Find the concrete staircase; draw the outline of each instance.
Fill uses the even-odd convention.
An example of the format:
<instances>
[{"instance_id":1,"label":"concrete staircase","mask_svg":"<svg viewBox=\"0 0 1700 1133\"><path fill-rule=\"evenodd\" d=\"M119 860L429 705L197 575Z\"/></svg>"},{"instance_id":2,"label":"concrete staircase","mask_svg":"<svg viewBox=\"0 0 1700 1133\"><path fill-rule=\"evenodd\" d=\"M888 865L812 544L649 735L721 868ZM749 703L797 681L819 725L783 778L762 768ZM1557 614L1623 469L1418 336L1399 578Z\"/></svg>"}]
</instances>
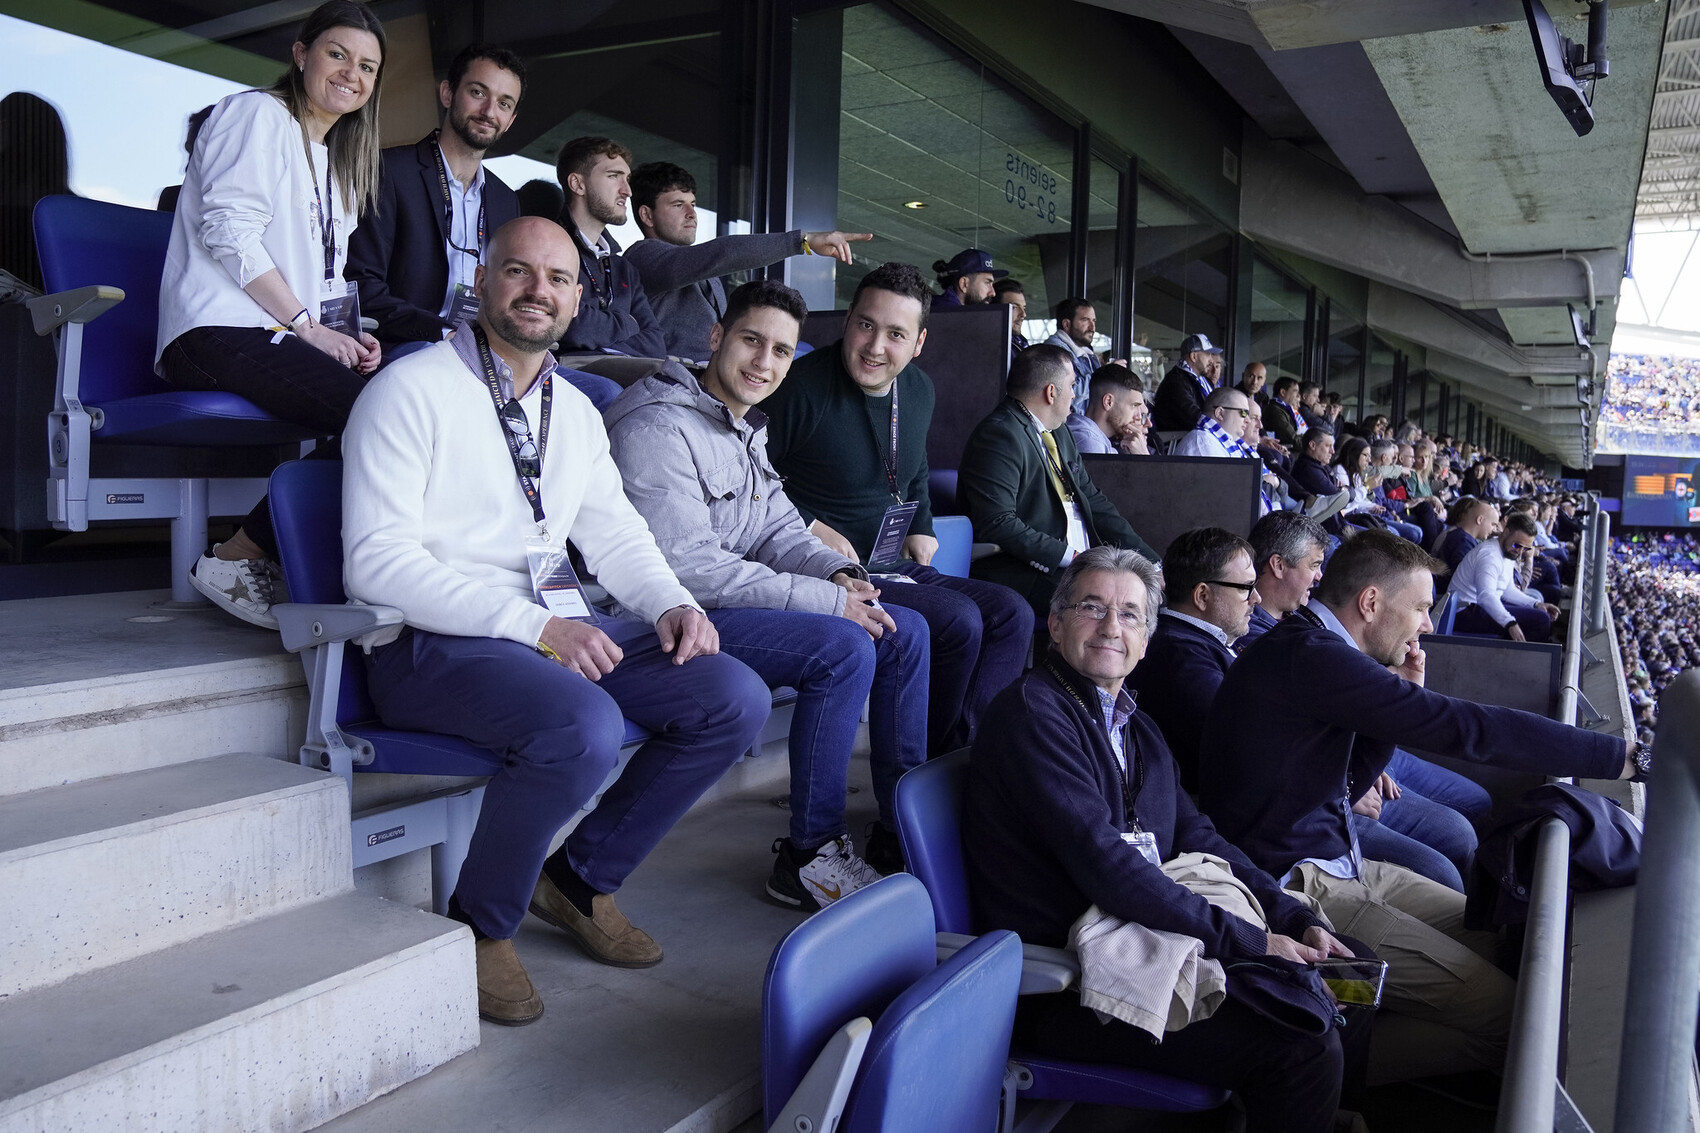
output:
<instances>
[{"instance_id":1,"label":"concrete staircase","mask_svg":"<svg viewBox=\"0 0 1700 1133\"><path fill-rule=\"evenodd\" d=\"M349 802L343 781L281 759L297 741L302 704L298 661L271 655L34 685L14 677L0 693L0 983L0 1133L70 1130L310 1129L427 1073L479 1044L471 934L465 928L408 906L355 892L348 829Z\"/></svg>"}]
</instances>

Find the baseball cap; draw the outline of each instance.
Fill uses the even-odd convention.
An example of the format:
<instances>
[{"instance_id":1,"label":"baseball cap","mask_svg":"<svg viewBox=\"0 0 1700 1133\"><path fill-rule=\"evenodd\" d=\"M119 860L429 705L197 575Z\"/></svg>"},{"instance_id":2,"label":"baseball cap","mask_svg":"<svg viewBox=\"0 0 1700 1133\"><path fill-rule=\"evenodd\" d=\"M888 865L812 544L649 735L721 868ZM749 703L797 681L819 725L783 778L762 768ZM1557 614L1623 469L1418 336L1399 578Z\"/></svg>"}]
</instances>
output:
<instances>
[{"instance_id":1,"label":"baseball cap","mask_svg":"<svg viewBox=\"0 0 1700 1133\"><path fill-rule=\"evenodd\" d=\"M1185 355L1195 352L1202 352L1214 354L1223 354L1223 348L1212 344L1208 337L1202 334L1194 334L1184 339L1180 347L1180 355Z\"/></svg>"},{"instance_id":2,"label":"baseball cap","mask_svg":"<svg viewBox=\"0 0 1700 1133\"><path fill-rule=\"evenodd\" d=\"M963 274L990 273L996 280L1009 276L1009 271L995 269L989 253L976 249L968 249L959 253L949 261L942 270L943 274L959 275Z\"/></svg>"}]
</instances>

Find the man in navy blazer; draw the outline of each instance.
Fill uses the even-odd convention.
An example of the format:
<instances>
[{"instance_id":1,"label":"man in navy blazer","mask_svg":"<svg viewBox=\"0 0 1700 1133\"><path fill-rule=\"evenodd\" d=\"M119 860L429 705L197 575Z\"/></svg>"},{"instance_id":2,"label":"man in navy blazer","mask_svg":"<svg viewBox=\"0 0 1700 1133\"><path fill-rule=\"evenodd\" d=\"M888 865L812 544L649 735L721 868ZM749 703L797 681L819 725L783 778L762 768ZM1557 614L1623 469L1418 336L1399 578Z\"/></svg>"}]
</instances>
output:
<instances>
[{"instance_id":1,"label":"man in navy blazer","mask_svg":"<svg viewBox=\"0 0 1700 1133\"><path fill-rule=\"evenodd\" d=\"M438 91L446 125L415 144L383 149L378 201L361 219L349 243L347 274L358 286L362 315L376 319L386 358L394 359L399 345L440 341L455 322L476 313L471 285L490 235L520 214L514 191L482 165L484 155L512 126L525 83L525 68L518 56L504 47L474 43L458 53Z\"/></svg>"},{"instance_id":2,"label":"man in navy blazer","mask_svg":"<svg viewBox=\"0 0 1700 1133\"><path fill-rule=\"evenodd\" d=\"M1350 828L1350 806L1376 783L1399 745L1520 770L1599 778L1631 775L1633 745L1528 713L1446 697L1423 688L1425 657L1417 639L1432 628L1433 576L1444 567L1414 544L1389 532L1364 531L1339 549L1311 600L1246 649L1222 683L1217 699L1233 711L1213 711L1205 727L1200 768L1201 806L1222 833L1261 868L1313 899L1337 930L1361 939L1390 965L1383 1007L1426 1023L1423 1042L1384 1042L1371 1048L1370 1081L1497 1067L1503 1059L1515 985L1487 958L1493 941L1462 929L1464 894L1388 863L1364 860ZM1301 672L1307 680L1303 694L1295 694L1290 679Z\"/></svg>"},{"instance_id":3,"label":"man in navy blazer","mask_svg":"<svg viewBox=\"0 0 1700 1133\"><path fill-rule=\"evenodd\" d=\"M1201 528L1183 533L1172 542L1161 560L1166 599L1143 659L1133 671L1127 684L1139 695L1140 706L1162 732L1179 769L1181 785L1195 794L1200 740L1219 687L1235 657L1233 643L1246 633L1249 616L1258 598L1252 544L1222 528Z\"/></svg>"}]
</instances>

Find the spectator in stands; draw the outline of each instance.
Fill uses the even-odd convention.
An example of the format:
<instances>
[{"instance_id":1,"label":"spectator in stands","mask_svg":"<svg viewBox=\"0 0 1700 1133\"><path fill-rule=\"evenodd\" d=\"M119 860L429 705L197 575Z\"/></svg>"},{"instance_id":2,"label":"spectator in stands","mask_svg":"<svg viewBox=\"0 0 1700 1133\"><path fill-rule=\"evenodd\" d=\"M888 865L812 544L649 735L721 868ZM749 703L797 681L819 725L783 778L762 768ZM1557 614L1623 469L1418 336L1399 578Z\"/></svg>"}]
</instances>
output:
<instances>
[{"instance_id":1,"label":"spectator in stands","mask_svg":"<svg viewBox=\"0 0 1700 1133\"><path fill-rule=\"evenodd\" d=\"M1264 425L1266 430L1289 449L1295 450L1299 449L1299 438L1309 427L1306 423L1298 404L1298 394L1299 382L1290 376L1282 376L1275 381L1265 404Z\"/></svg>"},{"instance_id":2,"label":"spectator in stands","mask_svg":"<svg viewBox=\"0 0 1700 1133\"><path fill-rule=\"evenodd\" d=\"M350 0L331 0L309 14L292 49L292 65L271 87L229 95L216 104L192 153L175 217L160 288L156 372L175 387L233 392L276 416L331 439L341 433L357 394L382 359L378 341L359 328L357 303L343 277L349 238L361 208L373 201L379 180L377 105L385 48L383 26L367 6ZM254 625L276 628L270 607L279 573L269 508L262 498L234 536L199 558L190 577L197 590L222 609ZM315 455L336 455L335 445L321 445Z\"/></svg>"},{"instance_id":3,"label":"spectator in stands","mask_svg":"<svg viewBox=\"0 0 1700 1133\"><path fill-rule=\"evenodd\" d=\"M1514 486L1506 466L1502 464L1494 475L1488 497L1500 501L1508 501L1515 498L1524 490L1521 484ZM1520 480L1522 475L1520 467L1518 471Z\"/></svg>"},{"instance_id":4,"label":"spectator in stands","mask_svg":"<svg viewBox=\"0 0 1700 1133\"><path fill-rule=\"evenodd\" d=\"M1498 469L1498 460L1489 454L1482 454L1479 460L1468 468L1464 474L1460 487L1460 494L1474 496L1483 499L1499 499L1493 495L1493 481Z\"/></svg>"},{"instance_id":5,"label":"spectator in stands","mask_svg":"<svg viewBox=\"0 0 1700 1133\"><path fill-rule=\"evenodd\" d=\"M639 269L652 310L664 330L667 356L700 366L709 358L711 333L726 309L727 297L722 275L768 267L794 255L830 256L847 265L852 261L851 242L872 240L872 233L810 232L729 235L697 242L696 180L688 170L666 161L640 164L629 178L635 219L645 238L626 250L625 257Z\"/></svg>"},{"instance_id":6,"label":"spectator in stands","mask_svg":"<svg viewBox=\"0 0 1700 1133\"><path fill-rule=\"evenodd\" d=\"M1325 427L1339 435L1333 421L1322 408L1322 391L1317 383L1305 381L1299 384L1299 407L1307 428Z\"/></svg>"},{"instance_id":7,"label":"spectator in stands","mask_svg":"<svg viewBox=\"0 0 1700 1133\"><path fill-rule=\"evenodd\" d=\"M1450 480L1450 470L1436 466L1436 444L1427 438L1421 438L1411 447L1409 469L1402 482L1407 494L1407 518L1423 528L1423 546L1431 546L1444 525L1446 506L1440 495L1446 490Z\"/></svg>"},{"instance_id":8,"label":"spectator in stands","mask_svg":"<svg viewBox=\"0 0 1700 1133\"><path fill-rule=\"evenodd\" d=\"M1264 364L1259 362L1252 362L1245 367L1236 386L1255 403L1267 402L1269 396L1264 390L1267 380L1267 370Z\"/></svg>"},{"instance_id":9,"label":"spectator in stands","mask_svg":"<svg viewBox=\"0 0 1700 1133\"><path fill-rule=\"evenodd\" d=\"M1242 442L1249 413L1250 400L1234 386L1212 390L1203 401L1201 411L1194 424L1171 448L1171 455L1225 458L1244 458L1250 454Z\"/></svg>"},{"instance_id":10,"label":"spectator in stands","mask_svg":"<svg viewBox=\"0 0 1700 1133\"><path fill-rule=\"evenodd\" d=\"M1204 956L1227 963L1271 954L1302 963L1350 953L1313 914L1213 830L1178 784L1176 767L1159 731L1122 685L1140 659L1163 597L1155 566L1134 552L1105 547L1083 553L1064 572L1048 621L1053 647L1041 664L997 698L973 748L963 826L975 930L1013 929L1027 943L1057 947L1069 944L1070 928L1092 907L1131 923L1200 940ZM1163 1035L1160 1043L1133 1026L1098 1016L1071 991L1022 998L1017 1007L1016 1042L1025 1049L1057 1057L1128 1066L1233 1088L1245 1106L1249 1133L1332 1129L1342 1076L1341 1034L1314 1036L1274 1023L1230 996L1212 1016ZM1269 924L1252 924L1209 902L1166 874L1161 865L1193 851L1216 855L1256 895Z\"/></svg>"},{"instance_id":11,"label":"spectator in stands","mask_svg":"<svg viewBox=\"0 0 1700 1133\"><path fill-rule=\"evenodd\" d=\"M1449 569L1437 585L1442 592L1449 588L1451 580L1465 556L1492 533L1499 521L1499 513L1491 503L1472 496L1461 496L1452 506L1449 512L1449 523L1432 547L1433 552Z\"/></svg>"},{"instance_id":12,"label":"spectator in stands","mask_svg":"<svg viewBox=\"0 0 1700 1133\"><path fill-rule=\"evenodd\" d=\"M1184 339L1180 347L1180 360L1168 372L1158 387L1153 407L1154 426L1159 433L1178 433L1193 429L1201 416L1206 413L1205 402L1217 385L1212 374L1220 364L1222 348L1212 343L1206 335L1194 334Z\"/></svg>"},{"instance_id":13,"label":"spectator in stands","mask_svg":"<svg viewBox=\"0 0 1700 1133\"><path fill-rule=\"evenodd\" d=\"M1381 528L1385 526L1385 506L1375 501L1371 493L1379 478L1371 473L1371 450L1369 441L1361 437L1351 437L1344 442L1337 453L1333 470L1336 482L1342 485L1349 493L1349 500L1341 513L1347 523L1360 528Z\"/></svg>"},{"instance_id":14,"label":"spectator in stands","mask_svg":"<svg viewBox=\"0 0 1700 1133\"><path fill-rule=\"evenodd\" d=\"M1076 377L1066 350L1045 342L1022 352L1010 370L1005 401L977 426L965 445L958 483L959 500L973 524L975 541L997 545L998 552L973 561L972 576L1011 588L1026 598L1038 617L1045 615L1060 570L1090 546L1104 545L1131 548L1156 557L1090 479L1066 423Z\"/></svg>"},{"instance_id":15,"label":"spectator in stands","mask_svg":"<svg viewBox=\"0 0 1700 1133\"><path fill-rule=\"evenodd\" d=\"M557 159L557 176L567 200L560 222L575 239L584 268L579 312L560 346L570 354L621 355L644 359L666 358L666 336L652 309L639 270L623 254L607 227L626 223L632 151L612 138L584 135L564 144ZM637 366L626 372L639 377L655 371L655 366Z\"/></svg>"},{"instance_id":16,"label":"spectator in stands","mask_svg":"<svg viewBox=\"0 0 1700 1133\"><path fill-rule=\"evenodd\" d=\"M991 255L978 249L966 249L947 261L935 261L933 266L942 294L933 298L931 306L933 310L994 302L994 286L997 280L1008 276L1008 272L994 267Z\"/></svg>"},{"instance_id":17,"label":"spectator in stands","mask_svg":"<svg viewBox=\"0 0 1700 1133\"><path fill-rule=\"evenodd\" d=\"M1319 522L1302 514L1291 512L1274 512L1259 519L1250 532L1253 564L1256 570L1257 598L1251 608L1247 627L1238 646L1243 648L1272 628L1283 618L1308 600L1312 588L1321 577L1330 541L1329 535Z\"/></svg>"},{"instance_id":18,"label":"spectator in stands","mask_svg":"<svg viewBox=\"0 0 1700 1133\"><path fill-rule=\"evenodd\" d=\"M1111 363L1099 368L1092 376L1084 415L1071 413L1067 421L1068 429L1080 453L1107 454L1118 453L1149 455L1146 434L1149 423L1142 380L1123 364Z\"/></svg>"},{"instance_id":19,"label":"spectator in stands","mask_svg":"<svg viewBox=\"0 0 1700 1133\"><path fill-rule=\"evenodd\" d=\"M416 143L384 149L377 200L364 213L349 250L349 276L359 287L362 314L378 320L377 336L391 359L443 338L453 326L474 316L472 279L483 258L488 235L520 214L514 191L483 166L485 155L506 133L515 120L525 85L525 65L512 50L480 42L458 52L437 91L443 125Z\"/></svg>"},{"instance_id":20,"label":"spectator in stands","mask_svg":"<svg viewBox=\"0 0 1700 1133\"><path fill-rule=\"evenodd\" d=\"M627 495L655 536L677 578L707 610L719 634L721 650L748 665L772 687L790 686L798 692L790 732L790 835L773 843L777 859L765 889L777 902L815 910L903 865L891 807L897 778L925 759L929 638L924 617L899 605L883 609L864 568L811 536L765 456L765 417L757 407L786 379L807 307L800 294L781 283L766 281L737 287L710 336L711 359L700 380L653 375L628 388L605 415L611 449ZM864 858L857 856L844 819L848 769L864 703L869 705L871 764L879 813Z\"/></svg>"},{"instance_id":21,"label":"spectator in stands","mask_svg":"<svg viewBox=\"0 0 1700 1133\"><path fill-rule=\"evenodd\" d=\"M553 220L558 218L565 206L564 192L553 180L532 179L514 191L521 216L538 216Z\"/></svg>"},{"instance_id":22,"label":"spectator in stands","mask_svg":"<svg viewBox=\"0 0 1700 1133\"><path fill-rule=\"evenodd\" d=\"M1332 924L1360 938L1390 964L1383 1009L1430 1023L1423 1040L1402 1048L1378 1042L1370 1050L1370 1082L1500 1066L1514 997L1512 983L1488 958L1492 939L1462 930L1464 895L1387 863L1364 860L1352 835L1348 806L1369 790L1400 745L1543 774L1615 777L1635 771L1624 740L1563 725L1534 714L1447 697L1423 689L1425 656L1416 639L1431 628L1432 576L1442 565L1413 544L1387 532L1363 532L1338 550L1312 600L1241 653L1217 695L1234 711L1213 713L1204 730L1200 804L1220 832L1261 868L1317 901ZM1305 674L1305 695L1295 696L1289 682L1296 673Z\"/></svg>"},{"instance_id":23,"label":"spectator in stands","mask_svg":"<svg viewBox=\"0 0 1700 1133\"><path fill-rule=\"evenodd\" d=\"M1568 495L1561 498L1558 507L1558 513L1554 518L1553 529L1555 536L1562 542L1568 544L1573 543L1580 538L1583 532L1583 525L1576 515L1577 502L1574 497Z\"/></svg>"},{"instance_id":24,"label":"spectator in stands","mask_svg":"<svg viewBox=\"0 0 1700 1133\"><path fill-rule=\"evenodd\" d=\"M201 130L214 109L214 105L210 104L188 115L184 147L186 154L192 156L195 144ZM180 184L162 189L156 203L156 211L175 211L182 186Z\"/></svg>"},{"instance_id":25,"label":"spectator in stands","mask_svg":"<svg viewBox=\"0 0 1700 1133\"><path fill-rule=\"evenodd\" d=\"M762 406L769 419L768 453L776 471L786 479L786 491L813 533L830 548L881 573L882 604L913 609L925 617L931 636L931 678L929 686L929 751L937 755L966 745L990 696L1019 677L1030 649L1033 615L1020 595L995 583L946 576L929 565L938 544L932 529L926 440L935 396L931 380L915 362L925 343L930 287L915 266L888 262L858 280L840 341L825 345L796 361L783 385ZM901 533L899 551L881 545Z\"/></svg>"},{"instance_id":26,"label":"spectator in stands","mask_svg":"<svg viewBox=\"0 0 1700 1133\"><path fill-rule=\"evenodd\" d=\"M1559 608L1542 600L1540 594L1516 585L1515 565L1534 556L1535 523L1525 512L1508 515L1497 539L1485 540L1464 555L1453 576L1450 588L1460 606L1453 622L1456 632L1505 636L1514 641L1548 642Z\"/></svg>"},{"instance_id":27,"label":"spectator in stands","mask_svg":"<svg viewBox=\"0 0 1700 1133\"><path fill-rule=\"evenodd\" d=\"M578 255L572 238L548 219L521 217L495 232L475 281L480 301L477 322L386 370L365 389L349 421L344 498L345 581L350 599L399 607L405 624L369 635L368 687L387 727L458 736L490 753L492 777L448 911L476 934L480 1014L511 1026L537 1019L544 1008L511 944L528 907L602 963L646 968L663 958L659 946L618 911L612 895L672 825L751 743L770 711L770 692L759 676L719 650L715 627L676 578L623 490L598 415L577 390L555 386L549 345L564 336L578 297ZM624 715L653 734L558 850L548 853L554 835L592 798L616 763L625 728ZM567 562L567 540L631 617L595 616Z\"/></svg>"},{"instance_id":28,"label":"spectator in stands","mask_svg":"<svg viewBox=\"0 0 1700 1133\"><path fill-rule=\"evenodd\" d=\"M1163 556L1161 567L1166 599L1144 655L1128 679L1128 687L1139 696L1145 714L1157 725L1174 759L1183 789L1196 793L1200 739L1218 689L1235 656L1234 643L1245 634L1258 599L1253 544L1221 528L1198 528L1178 535Z\"/></svg>"},{"instance_id":29,"label":"spectator in stands","mask_svg":"<svg viewBox=\"0 0 1700 1133\"><path fill-rule=\"evenodd\" d=\"M1424 542L1422 526L1406 521L1406 510L1409 500L1409 490L1402 481L1406 468L1398 463L1399 445L1390 440L1382 439L1371 444L1369 464L1364 473L1365 482L1376 505L1383 509L1382 517L1388 528L1420 545Z\"/></svg>"},{"instance_id":30,"label":"spectator in stands","mask_svg":"<svg viewBox=\"0 0 1700 1133\"><path fill-rule=\"evenodd\" d=\"M1093 345L1096 334L1096 310L1088 300L1071 296L1057 304L1054 312L1058 328L1045 342L1070 352L1076 375L1075 388L1076 394L1071 412L1083 414L1091 377L1101 364Z\"/></svg>"},{"instance_id":31,"label":"spectator in stands","mask_svg":"<svg viewBox=\"0 0 1700 1133\"><path fill-rule=\"evenodd\" d=\"M1343 536L1349 526L1338 512L1350 499L1349 489L1341 488L1334 475L1332 461L1335 451L1334 433L1322 428L1311 428L1301 435L1299 452L1294 458L1290 474L1295 493L1300 494L1307 501L1307 513L1316 513L1327 531L1335 537ZM1322 509L1318 509L1317 501L1323 501ZM1321 517L1321 512L1328 512L1326 518Z\"/></svg>"},{"instance_id":32,"label":"spectator in stands","mask_svg":"<svg viewBox=\"0 0 1700 1133\"><path fill-rule=\"evenodd\" d=\"M1013 307L1011 353L1012 362L1014 355L1027 348L1029 342L1022 333L1022 326L1026 319L1027 305L1023 285L1019 280L1007 277L994 282L994 301L1004 303Z\"/></svg>"}]
</instances>

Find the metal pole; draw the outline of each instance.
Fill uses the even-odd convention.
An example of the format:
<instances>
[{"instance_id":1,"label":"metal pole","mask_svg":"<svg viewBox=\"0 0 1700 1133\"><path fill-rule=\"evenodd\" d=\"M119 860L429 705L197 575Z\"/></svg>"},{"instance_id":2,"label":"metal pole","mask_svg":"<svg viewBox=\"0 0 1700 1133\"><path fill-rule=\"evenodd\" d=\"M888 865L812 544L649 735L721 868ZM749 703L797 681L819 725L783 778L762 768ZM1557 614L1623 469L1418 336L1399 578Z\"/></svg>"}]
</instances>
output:
<instances>
[{"instance_id":1,"label":"metal pole","mask_svg":"<svg viewBox=\"0 0 1700 1133\"><path fill-rule=\"evenodd\" d=\"M1570 830L1563 821L1555 818L1547 820L1540 829L1522 959L1510 1033L1515 1038L1507 1054L1495 1133L1549 1133L1553 1130L1564 982Z\"/></svg>"},{"instance_id":2,"label":"metal pole","mask_svg":"<svg viewBox=\"0 0 1700 1133\"><path fill-rule=\"evenodd\" d=\"M1614 1127L1617 1133L1663 1133L1687 1127L1689 1087L1693 1074L1696 1009L1700 1002L1700 901L1700 856L1694 849L1700 830L1700 787L1697 783L1700 745L1700 670L1682 673L1660 697L1653 781L1649 784L1647 821L1637 885L1628 995L1621 1048Z\"/></svg>"},{"instance_id":3,"label":"metal pole","mask_svg":"<svg viewBox=\"0 0 1700 1133\"><path fill-rule=\"evenodd\" d=\"M1596 500L1596 511L1594 516L1591 572L1588 605L1588 629L1590 633L1599 633L1604 629L1608 613L1606 587L1607 575L1607 562L1610 545L1610 514L1599 508ZM1572 593L1581 593L1580 586Z\"/></svg>"}]
</instances>

